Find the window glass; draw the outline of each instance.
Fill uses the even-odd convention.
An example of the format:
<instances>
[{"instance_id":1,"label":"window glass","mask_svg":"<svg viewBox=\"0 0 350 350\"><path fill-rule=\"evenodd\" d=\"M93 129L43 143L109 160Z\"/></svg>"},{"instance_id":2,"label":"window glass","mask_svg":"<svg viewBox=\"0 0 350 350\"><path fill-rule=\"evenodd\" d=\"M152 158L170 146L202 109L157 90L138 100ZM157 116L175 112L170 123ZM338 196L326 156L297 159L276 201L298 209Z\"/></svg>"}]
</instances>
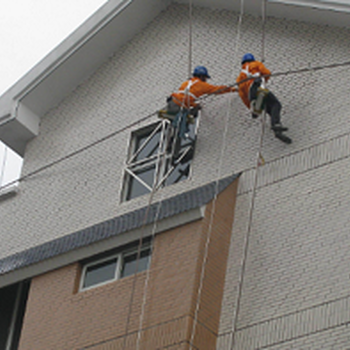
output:
<instances>
[{"instance_id":1,"label":"window glass","mask_svg":"<svg viewBox=\"0 0 350 350\"><path fill-rule=\"evenodd\" d=\"M127 163L127 168L124 185L123 199L128 200L149 193L154 186L159 187L173 184L179 182L188 178L190 173L190 167L193 159L197 124L189 124L188 139L181 139L180 150L175 161L172 152L172 142L173 138L170 134L173 130L168 121L163 121L146 128L139 130L132 135L130 157ZM155 178L156 168L158 175L156 180Z\"/></svg>"},{"instance_id":2,"label":"window glass","mask_svg":"<svg viewBox=\"0 0 350 350\"><path fill-rule=\"evenodd\" d=\"M136 160L147 158L157 153L158 149L159 149L160 131L156 132L150 139L148 139L151 135L154 130L154 128L152 128L152 129L145 133L140 134L135 136L136 140L135 145L135 152L140 149L141 149L136 158Z\"/></svg>"},{"instance_id":3,"label":"window glass","mask_svg":"<svg viewBox=\"0 0 350 350\"><path fill-rule=\"evenodd\" d=\"M99 263L92 265L87 267L84 275L84 279L83 288L87 288L91 286L99 284L108 281L116 279L117 263L118 258L116 256L115 258Z\"/></svg>"},{"instance_id":4,"label":"window glass","mask_svg":"<svg viewBox=\"0 0 350 350\"><path fill-rule=\"evenodd\" d=\"M127 199L135 198L149 192L149 189L142 184L139 180L134 177L130 176L129 183L129 187L128 192ZM155 168L155 164L149 168L138 170L133 172L139 177L139 178L152 188L154 179Z\"/></svg>"},{"instance_id":5,"label":"window glass","mask_svg":"<svg viewBox=\"0 0 350 350\"><path fill-rule=\"evenodd\" d=\"M0 143L0 186L3 186L16 180L20 177L23 162L23 158L11 149L1 142Z\"/></svg>"},{"instance_id":6,"label":"window glass","mask_svg":"<svg viewBox=\"0 0 350 350\"><path fill-rule=\"evenodd\" d=\"M123 261L123 265L122 270L121 277L125 277L133 274L136 273L136 264L138 268L138 272L145 271L148 267L149 260L150 256L150 249L147 249L142 251L141 250L140 257L137 264L137 252L124 256Z\"/></svg>"}]
</instances>

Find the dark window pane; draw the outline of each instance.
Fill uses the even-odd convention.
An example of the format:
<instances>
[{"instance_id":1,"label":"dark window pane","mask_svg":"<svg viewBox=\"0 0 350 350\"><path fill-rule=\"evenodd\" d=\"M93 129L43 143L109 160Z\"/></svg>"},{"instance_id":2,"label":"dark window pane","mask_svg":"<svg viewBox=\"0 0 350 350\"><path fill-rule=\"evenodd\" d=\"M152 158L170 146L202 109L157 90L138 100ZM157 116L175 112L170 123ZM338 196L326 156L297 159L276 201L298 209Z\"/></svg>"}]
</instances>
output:
<instances>
[{"instance_id":1,"label":"dark window pane","mask_svg":"<svg viewBox=\"0 0 350 350\"><path fill-rule=\"evenodd\" d=\"M129 187L128 191L127 200L137 197L150 192L147 188L136 179L134 177L130 176L129 177L130 181L129 182ZM153 186L155 168L153 165L152 167L135 172L135 174L139 177L147 184L152 188Z\"/></svg>"},{"instance_id":2,"label":"dark window pane","mask_svg":"<svg viewBox=\"0 0 350 350\"><path fill-rule=\"evenodd\" d=\"M166 186L185 180L189 175L190 166L191 160L189 160L189 161L183 164L179 163L181 164L177 165L173 171L166 180L165 183Z\"/></svg>"},{"instance_id":3,"label":"dark window pane","mask_svg":"<svg viewBox=\"0 0 350 350\"><path fill-rule=\"evenodd\" d=\"M136 161L142 159L147 158L157 153L159 146L160 135L160 131L156 132L151 139L147 141L147 143L140 153L139 153L135 159ZM134 153L136 153L139 148L144 144L147 139L151 134L153 132L154 128L153 129L148 132L148 133L136 136L136 145Z\"/></svg>"},{"instance_id":4,"label":"dark window pane","mask_svg":"<svg viewBox=\"0 0 350 350\"><path fill-rule=\"evenodd\" d=\"M85 288L104 282L111 280L115 278L117 263L117 258L113 258L113 259L90 266L86 270L84 279L83 288Z\"/></svg>"},{"instance_id":5,"label":"dark window pane","mask_svg":"<svg viewBox=\"0 0 350 350\"><path fill-rule=\"evenodd\" d=\"M121 276L124 277L131 275L135 273L136 273L137 257L137 252L133 253L135 254L128 255L124 257L123 261L123 265L122 272ZM148 264L150 255L150 249L145 250L141 251L140 257L138 261L138 272L144 271L148 268Z\"/></svg>"}]
</instances>

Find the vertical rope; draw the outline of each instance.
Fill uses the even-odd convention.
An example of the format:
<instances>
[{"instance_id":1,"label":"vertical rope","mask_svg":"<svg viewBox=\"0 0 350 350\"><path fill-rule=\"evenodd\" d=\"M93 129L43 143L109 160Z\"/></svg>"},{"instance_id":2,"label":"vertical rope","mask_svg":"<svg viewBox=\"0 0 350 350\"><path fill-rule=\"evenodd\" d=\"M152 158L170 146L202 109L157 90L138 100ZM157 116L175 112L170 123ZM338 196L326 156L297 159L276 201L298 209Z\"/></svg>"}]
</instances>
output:
<instances>
[{"instance_id":1,"label":"vertical rope","mask_svg":"<svg viewBox=\"0 0 350 350\"><path fill-rule=\"evenodd\" d=\"M193 47L192 43L193 37L193 5L192 0L189 0L189 46L188 65L188 75L189 79L191 78L192 74L192 53Z\"/></svg>"},{"instance_id":2,"label":"vertical rope","mask_svg":"<svg viewBox=\"0 0 350 350\"><path fill-rule=\"evenodd\" d=\"M250 236L252 227L253 215L255 204L256 191L258 180L258 174L259 168L264 135L265 125L266 112L264 110L263 115L261 122L262 126L260 140L259 149L257 153L256 161L254 182L252 192L252 197L249 215L247 232L244 244L244 249L243 256L241 264L241 270L238 283L238 291L235 305L236 305L234 313L233 321L232 334L230 345L230 350L234 350L235 342L236 338L235 338L237 327L239 311L240 311L240 304L245 273L247 257L249 245Z\"/></svg>"},{"instance_id":3,"label":"vertical rope","mask_svg":"<svg viewBox=\"0 0 350 350\"><path fill-rule=\"evenodd\" d=\"M159 139L159 152L157 158L158 169L155 169L155 178L145 214L143 219L143 223L141 228L141 232L139 240L137 255L135 269L135 273L133 279L132 290L128 310L124 341L123 342L123 350L125 349L128 336L132 310L132 306L134 298L138 273L139 262L143 243L145 226L150 212L150 208L157 188L157 184L159 180L160 173L160 169L162 166L161 162L165 162L166 153L162 154L164 138ZM155 232L161 206L163 200L161 200L158 205L156 213L153 224L151 239L151 251L152 253L153 240ZM137 349L139 349L140 340L141 336L141 330L143 318L144 306L142 303L137 340ZM145 284L148 283L148 277L149 269L148 267L147 274ZM145 300L144 294L142 299ZM149 266L150 268L150 261Z\"/></svg>"},{"instance_id":4,"label":"vertical rope","mask_svg":"<svg viewBox=\"0 0 350 350\"><path fill-rule=\"evenodd\" d=\"M198 323L198 318L201 295L202 295L203 284L209 249L209 247L213 225L214 217L215 212L219 186L219 182L221 175L221 170L223 162L228 130L228 124L230 116L230 112L232 109L232 98L230 98L228 102L228 106L225 120L224 129L224 133L222 138L222 142L220 154L219 163L217 171L217 176L215 184L215 193L211 210L207 234L200 277L199 285L197 293L197 297L195 310L191 334L190 343L190 350L193 349L193 345L196 332L196 327ZM244 0L241 0L241 9L239 19L238 17L237 30L234 57L234 62L237 57L240 39L241 29L242 20L244 11Z\"/></svg>"},{"instance_id":5,"label":"vertical rope","mask_svg":"<svg viewBox=\"0 0 350 350\"><path fill-rule=\"evenodd\" d=\"M265 130L266 110L264 109L262 118L261 119L261 128L260 141L256 159L255 173L250 210L249 214L247 232L245 239L242 259L241 264L241 268L238 283L238 288L233 318L232 334L229 349L232 350L234 349L236 338L236 334L238 322L238 318L240 310L242 293L246 267L249 246L252 227L253 220L253 216L255 205L256 191L258 183L259 167L263 159L262 154L263 142ZM266 13L266 0L262 0L262 44L261 61L264 62L265 58L265 35Z\"/></svg>"},{"instance_id":6,"label":"vertical rope","mask_svg":"<svg viewBox=\"0 0 350 350\"><path fill-rule=\"evenodd\" d=\"M262 40L261 51L261 62L264 62L265 60L265 44L266 26L266 16L267 4L267 0L262 0Z\"/></svg>"},{"instance_id":7,"label":"vertical rope","mask_svg":"<svg viewBox=\"0 0 350 350\"><path fill-rule=\"evenodd\" d=\"M188 59L188 76L190 80L192 73L192 58L193 42L193 5L192 0L189 0L189 36ZM148 268L144 286L142 306L141 305L141 310L137 340L136 349L139 350L141 338L141 333L143 322L145 308L147 297L147 292L150 272ZM152 231L151 237L151 253L153 250L153 240L155 233L160 210L163 196L159 203L156 214ZM150 197L150 201L148 206L148 210L149 210L156 187L155 185ZM141 251L142 241L140 240L137 259L137 266ZM134 294L135 284L136 277L134 278L132 298ZM129 306L128 325L130 320L131 309ZM125 348L126 340L126 336L124 340L124 345L123 349ZM151 256L149 264L150 264L152 257L152 253ZM189 100L189 95L187 92L188 98ZM157 176L159 176L159 170ZM183 102L185 102L185 98ZM159 181L155 181L156 183Z\"/></svg>"}]
</instances>

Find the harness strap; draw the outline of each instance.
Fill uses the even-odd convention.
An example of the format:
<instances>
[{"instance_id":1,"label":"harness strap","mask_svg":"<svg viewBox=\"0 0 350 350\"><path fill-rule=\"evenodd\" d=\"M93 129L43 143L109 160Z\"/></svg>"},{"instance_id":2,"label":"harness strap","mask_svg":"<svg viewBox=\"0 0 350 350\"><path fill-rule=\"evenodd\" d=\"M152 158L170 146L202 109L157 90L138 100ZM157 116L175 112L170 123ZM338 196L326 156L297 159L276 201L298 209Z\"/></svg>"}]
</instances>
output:
<instances>
[{"instance_id":1,"label":"harness strap","mask_svg":"<svg viewBox=\"0 0 350 350\"><path fill-rule=\"evenodd\" d=\"M180 93L190 96L195 99L197 99L197 95L196 97L193 93L190 92L190 88L200 80L197 80L193 82L192 80L191 80L189 80L188 84L184 90L181 90L177 92Z\"/></svg>"}]
</instances>

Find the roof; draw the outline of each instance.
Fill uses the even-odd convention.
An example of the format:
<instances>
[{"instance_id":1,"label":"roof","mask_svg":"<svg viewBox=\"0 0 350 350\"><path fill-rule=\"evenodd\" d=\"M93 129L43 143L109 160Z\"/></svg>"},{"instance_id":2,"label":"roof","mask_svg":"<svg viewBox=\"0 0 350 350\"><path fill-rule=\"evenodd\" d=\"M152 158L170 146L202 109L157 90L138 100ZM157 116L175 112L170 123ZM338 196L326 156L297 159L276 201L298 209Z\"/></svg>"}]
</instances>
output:
<instances>
[{"instance_id":1,"label":"roof","mask_svg":"<svg viewBox=\"0 0 350 350\"><path fill-rule=\"evenodd\" d=\"M0 139L23 157L26 144L30 139L38 135L40 119L47 111L55 106L114 53L115 53L140 31L172 2L188 4L188 0L109 0L92 16L0 97ZM350 5L347 0L270 0L266 2L268 16L297 19L309 22L343 26L350 26ZM241 0L192 0L195 6L218 8L240 11ZM244 12L261 16L263 0L244 0Z\"/></svg>"},{"instance_id":2,"label":"roof","mask_svg":"<svg viewBox=\"0 0 350 350\"><path fill-rule=\"evenodd\" d=\"M8 273L72 251L112 237L117 236L130 231L180 214L195 208L199 208L211 201L215 196L221 192L236 179L241 175L239 174L234 174L218 181L213 182L162 201L154 203L149 207L144 207L136 210L84 229L54 240L7 257L0 260L0 276Z\"/></svg>"}]
</instances>

